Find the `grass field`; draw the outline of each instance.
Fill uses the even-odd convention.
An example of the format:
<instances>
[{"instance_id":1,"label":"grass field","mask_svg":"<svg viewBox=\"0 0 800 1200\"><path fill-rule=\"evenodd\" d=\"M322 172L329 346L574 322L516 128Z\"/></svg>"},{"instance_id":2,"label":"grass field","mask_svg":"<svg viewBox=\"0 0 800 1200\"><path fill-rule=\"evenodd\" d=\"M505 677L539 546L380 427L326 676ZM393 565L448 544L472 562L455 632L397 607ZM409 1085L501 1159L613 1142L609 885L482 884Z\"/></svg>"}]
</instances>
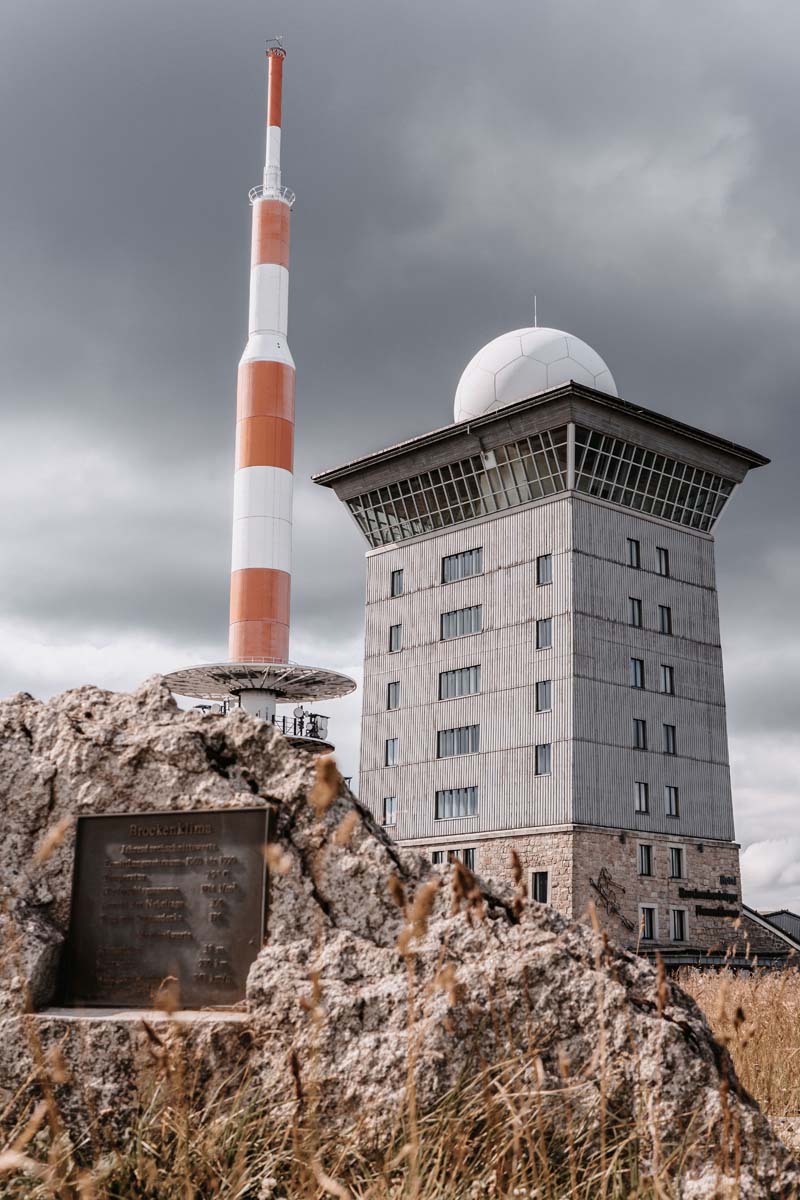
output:
<instances>
[{"instance_id":1,"label":"grass field","mask_svg":"<svg viewBox=\"0 0 800 1200\"><path fill-rule=\"evenodd\" d=\"M228 1082L198 1105L178 1059L165 1051L160 1078L136 1122L112 1153L92 1152L91 1129L80 1147L68 1136L57 1097L73 1082L57 1054L46 1061L49 1081L39 1102L32 1101L18 1117L0 1158L0 1196L12 1200L276 1200L280 1197L301 1200L329 1196L359 1200L429 1200L526 1197L538 1200L595 1200L599 1197L668 1200L676 1195L683 1146L663 1147L657 1164L639 1151L647 1138L648 1113L620 1122L607 1112L589 1127L581 1119L580 1084L566 1079L562 1088L521 1086L519 1061L496 1068L451 1097L435 1112L416 1119L412 1100L390 1152L366 1155L356 1135L344 1141L328 1134L313 1112L299 1109L289 1116L254 1107L246 1080ZM794 972L744 976L686 971L679 982L704 1008L719 1040L731 1051L741 1081L771 1116L789 1117L800 1112L800 976Z\"/></svg>"}]
</instances>

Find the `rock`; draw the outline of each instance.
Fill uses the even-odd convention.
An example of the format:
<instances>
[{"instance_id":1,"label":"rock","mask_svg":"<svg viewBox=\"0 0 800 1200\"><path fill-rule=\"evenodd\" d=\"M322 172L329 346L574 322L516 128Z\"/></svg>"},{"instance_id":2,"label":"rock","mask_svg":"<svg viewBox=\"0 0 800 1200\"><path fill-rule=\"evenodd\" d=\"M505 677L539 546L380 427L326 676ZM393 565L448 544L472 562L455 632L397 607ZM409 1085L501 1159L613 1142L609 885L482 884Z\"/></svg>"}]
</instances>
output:
<instances>
[{"instance_id":1,"label":"rock","mask_svg":"<svg viewBox=\"0 0 800 1200\"><path fill-rule=\"evenodd\" d=\"M89 1083L67 1101L73 1122L83 1121L81 1094L113 1111L115 1129L133 1113L151 1053L141 1020L122 1016L84 1020L62 1014L19 1016L27 1004L40 1009L54 1002L59 953L67 931L74 846L73 818L83 812L157 811L271 804L276 815L267 941L250 971L245 1032L211 1016L181 1035L215 1078L232 1063L249 1065L260 1102L293 1114L313 1098L318 1120L343 1137L357 1124L364 1144L385 1144L408 1109L409 1080L420 1112L429 1111L481 1072L515 1076L521 1096L569 1094L582 1123L599 1130L601 1112L638 1131L640 1157L646 1166L686 1140L679 1195L686 1198L721 1196L736 1174L732 1143L739 1157L739 1194L755 1197L791 1196L800 1185L800 1171L752 1100L738 1086L728 1056L714 1041L699 1008L644 960L610 945L588 927L568 923L550 908L492 892L459 865L440 872L419 855L398 849L330 772L317 779L309 756L293 750L276 731L239 711L227 716L180 711L157 679L128 696L82 687L42 704L23 694L0 704L0 788L2 799L3 976L0 980L0 1094L14 1095L32 1068L28 1038L32 1021L45 1048L60 1040L71 1070ZM52 829L60 831L40 865L34 862L37 849Z\"/></svg>"}]
</instances>

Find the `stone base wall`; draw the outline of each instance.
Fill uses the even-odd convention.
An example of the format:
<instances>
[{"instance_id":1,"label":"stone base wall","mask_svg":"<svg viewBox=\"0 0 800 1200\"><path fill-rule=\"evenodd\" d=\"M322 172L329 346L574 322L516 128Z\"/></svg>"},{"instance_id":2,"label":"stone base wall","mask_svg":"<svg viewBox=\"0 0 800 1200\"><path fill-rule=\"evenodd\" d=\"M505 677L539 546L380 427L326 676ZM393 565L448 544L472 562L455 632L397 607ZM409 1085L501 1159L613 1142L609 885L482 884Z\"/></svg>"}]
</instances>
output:
<instances>
[{"instance_id":1,"label":"stone base wall","mask_svg":"<svg viewBox=\"0 0 800 1200\"><path fill-rule=\"evenodd\" d=\"M583 919L592 901L602 923L617 942L632 948L640 947L640 905L653 906L657 913L657 945L679 948L680 944L672 941L670 909L681 908L686 912L686 946L703 950L724 950L735 938L734 919L713 910L741 913L741 899L738 846L733 843L671 838L667 835L609 831L575 830L574 835L574 864L573 917ZM674 845L683 850L683 879L670 879L670 849ZM652 846L652 876L639 875L639 843ZM734 898L729 900L680 893L721 893ZM623 923L622 916L633 925L632 931ZM601 886L605 895L600 894L592 882ZM722 878L733 879L735 883L722 883ZM601 882L600 875L604 869L607 875Z\"/></svg>"},{"instance_id":2,"label":"stone base wall","mask_svg":"<svg viewBox=\"0 0 800 1200\"><path fill-rule=\"evenodd\" d=\"M489 882L506 883L512 880L512 850L516 851L522 864L526 886L529 886L531 872L547 870L549 874L549 903L568 918L573 912L573 898L574 834L569 831L501 837L476 843L476 872Z\"/></svg>"},{"instance_id":3,"label":"stone base wall","mask_svg":"<svg viewBox=\"0 0 800 1200\"><path fill-rule=\"evenodd\" d=\"M527 884L533 871L549 871L549 903L568 918L588 920L592 903L602 926L619 945L643 949L650 945L677 950L722 951L736 941L741 954L745 949L745 936L738 932L729 913L742 911L738 846L734 843L670 837L666 835L575 826L571 829L506 835L480 840L464 839L451 848L474 847L476 872L490 883L505 884L512 882L512 848L519 855ZM640 941L641 904L657 909L657 937L650 943ZM686 937L682 944L671 940L671 908L685 909ZM683 879L670 879L670 849L673 845L683 850ZM652 846L652 876L639 875L639 843ZM415 847L430 855L433 847ZM719 893L733 898L720 900ZM695 893L715 893L706 897Z\"/></svg>"}]
</instances>

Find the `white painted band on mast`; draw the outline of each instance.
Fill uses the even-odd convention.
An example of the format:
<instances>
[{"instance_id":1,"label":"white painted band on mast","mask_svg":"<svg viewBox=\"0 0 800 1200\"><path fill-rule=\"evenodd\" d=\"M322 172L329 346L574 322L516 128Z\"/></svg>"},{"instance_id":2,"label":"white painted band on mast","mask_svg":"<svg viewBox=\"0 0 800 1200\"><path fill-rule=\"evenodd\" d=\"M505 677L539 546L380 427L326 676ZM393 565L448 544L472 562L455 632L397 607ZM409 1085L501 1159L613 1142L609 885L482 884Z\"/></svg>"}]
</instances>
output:
<instances>
[{"instance_id":1,"label":"white painted band on mast","mask_svg":"<svg viewBox=\"0 0 800 1200\"><path fill-rule=\"evenodd\" d=\"M265 163L263 178L265 194L271 196L276 196L280 195L281 181L280 150L281 146L281 127L276 125L267 125Z\"/></svg>"}]
</instances>

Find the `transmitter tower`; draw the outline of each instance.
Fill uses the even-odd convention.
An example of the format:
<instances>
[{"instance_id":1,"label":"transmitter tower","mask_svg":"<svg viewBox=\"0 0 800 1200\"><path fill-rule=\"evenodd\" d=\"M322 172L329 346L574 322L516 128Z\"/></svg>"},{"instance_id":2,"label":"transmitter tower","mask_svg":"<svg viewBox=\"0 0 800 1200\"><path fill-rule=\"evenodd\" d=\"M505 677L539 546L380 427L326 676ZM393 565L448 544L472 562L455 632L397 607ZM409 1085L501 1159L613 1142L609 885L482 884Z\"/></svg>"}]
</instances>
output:
<instances>
[{"instance_id":1,"label":"transmitter tower","mask_svg":"<svg viewBox=\"0 0 800 1200\"><path fill-rule=\"evenodd\" d=\"M290 221L295 196L281 181L281 139L284 48L277 40L267 44L268 82L265 164L262 183L250 191L252 226L248 339L238 369L229 638L229 661L176 671L165 677L173 692L228 707L240 706L251 714L278 725L294 741L321 752L334 748L327 738L327 717L301 706L344 696L355 689L355 681L332 670L289 663L289 644L295 407L295 364L287 341ZM283 702L294 705L291 717L277 717L276 704Z\"/></svg>"}]
</instances>

